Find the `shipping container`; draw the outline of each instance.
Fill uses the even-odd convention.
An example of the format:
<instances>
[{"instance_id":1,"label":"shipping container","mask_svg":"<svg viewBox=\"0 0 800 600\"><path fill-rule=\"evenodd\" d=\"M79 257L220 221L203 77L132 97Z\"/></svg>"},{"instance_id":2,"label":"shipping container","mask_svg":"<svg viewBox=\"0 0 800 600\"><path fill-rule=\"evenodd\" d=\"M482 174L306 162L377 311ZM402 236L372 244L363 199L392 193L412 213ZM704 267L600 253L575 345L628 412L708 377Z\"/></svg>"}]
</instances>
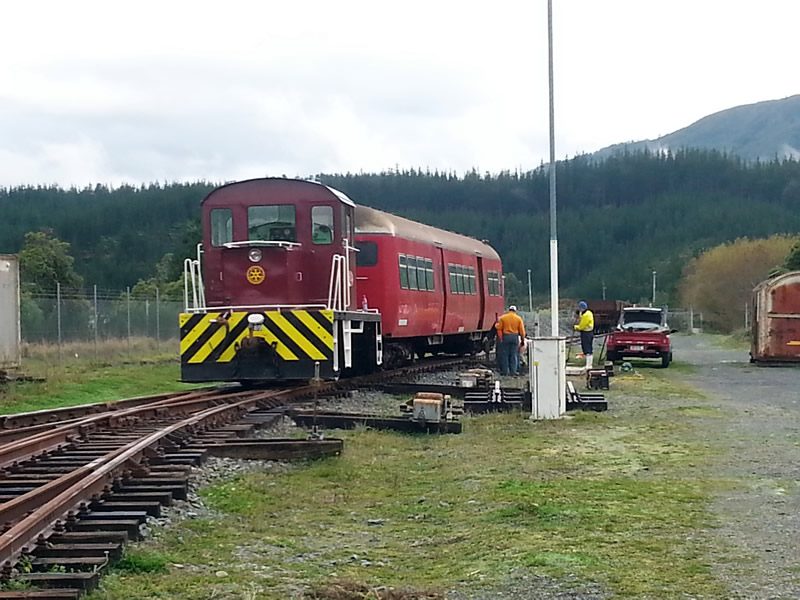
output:
<instances>
[{"instance_id":1,"label":"shipping container","mask_svg":"<svg viewBox=\"0 0 800 600\"><path fill-rule=\"evenodd\" d=\"M764 281L754 289L752 303L753 311L751 349L751 361L764 364L800 362L800 271L793 271Z\"/></svg>"},{"instance_id":2,"label":"shipping container","mask_svg":"<svg viewBox=\"0 0 800 600\"><path fill-rule=\"evenodd\" d=\"M20 313L19 276L18 259L16 255L0 255L0 369L4 369L19 366L20 356Z\"/></svg>"}]
</instances>

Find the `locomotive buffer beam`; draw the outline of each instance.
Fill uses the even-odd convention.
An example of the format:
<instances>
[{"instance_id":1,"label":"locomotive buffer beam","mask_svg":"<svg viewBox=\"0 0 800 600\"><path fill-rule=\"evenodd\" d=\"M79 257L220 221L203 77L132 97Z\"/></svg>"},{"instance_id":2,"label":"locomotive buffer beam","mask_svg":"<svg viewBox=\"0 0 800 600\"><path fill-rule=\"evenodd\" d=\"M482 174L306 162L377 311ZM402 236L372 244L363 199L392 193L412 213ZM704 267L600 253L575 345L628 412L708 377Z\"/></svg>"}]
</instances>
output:
<instances>
[{"instance_id":1,"label":"locomotive buffer beam","mask_svg":"<svg viewBox=\"0 0 800 600\"><path fill-rule=\"evenodd\" d=\"M361 425L373 429L392 430L408 432L449 433L461 433L462 429L461 423L457 421L422 422L402 417L393 417L355 413L323 412L316 412L312 410L292 410L288 414L298 426L310 428L315 425L327 429L351 429Z\"/></svg>"}]
</instances>

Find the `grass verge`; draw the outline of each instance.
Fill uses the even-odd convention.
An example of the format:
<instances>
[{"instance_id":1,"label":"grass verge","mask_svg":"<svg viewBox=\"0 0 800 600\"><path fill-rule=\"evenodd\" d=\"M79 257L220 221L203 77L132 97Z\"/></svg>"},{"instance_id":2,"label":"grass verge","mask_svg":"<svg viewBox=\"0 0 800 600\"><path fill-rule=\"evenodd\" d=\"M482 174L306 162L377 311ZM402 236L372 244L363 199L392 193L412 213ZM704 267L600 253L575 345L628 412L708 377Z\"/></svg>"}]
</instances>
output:
<instances>
[{"instance_id":1,"label":"grass verge","mask_svg":"<svg viewBox=\"0 0 800 600\"><path fill-rule=\"evenodd\" d=\"M180 369L176 352L160 351L152 342L134 341L130 347L120 342L112 342L99 349L97 361L91 352L68 354L78 346L62 346L60 359L53 345L27 346L21 374L33 377L34 381L16 381L0 386L0 413L17 413L65 406L107 401L136 396L187 389L195 386L179 383Z\"/></svg>"}]
</instances>

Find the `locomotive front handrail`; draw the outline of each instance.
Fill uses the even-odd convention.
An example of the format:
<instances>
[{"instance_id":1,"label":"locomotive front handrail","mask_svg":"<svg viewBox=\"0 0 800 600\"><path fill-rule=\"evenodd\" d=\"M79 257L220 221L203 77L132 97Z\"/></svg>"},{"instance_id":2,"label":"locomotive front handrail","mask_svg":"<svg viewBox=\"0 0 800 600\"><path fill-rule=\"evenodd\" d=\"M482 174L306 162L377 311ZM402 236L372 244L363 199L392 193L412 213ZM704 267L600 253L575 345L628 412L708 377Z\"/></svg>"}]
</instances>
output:
<instances>
[{"instance_id":1,"label":"locomotive front handrail","mask_svg":"<svg viewBox=\"0 0 800 600\"><path fill-rule=\"evenodd\" d=\"M329 288L327 308L335 310L342 311L346 309L346 304L344 296L344 277L346 277L345 270L346 261L344 256L336 254L332 258L331 271L329 283Z\"/></svg>"},{"instance_id":2,"label":"locomotive front handrail","mask_svg":"<svg viewBox=\"0 0 800 600\"><path fill-rule=\"evenodd\" d=\"M201 260L202 254L202 244L197 244L197 259L191 259L188 258L184 260L184 305L186 312L197 312L205 310L205 299L204 286L202 276ZM189 286L191 283L191 289L192 305L190 310L189 295Z\"/></svg>"},{"instance_id":3,"label":"locomotive front handrail","mask_svg":"<svg viewBox=\"0 0 800 600\"><path fill-rule=\"evenodd\" d=\"M300 242L295 242L279 240L267 241L269 240L249 240L245 241L229 242L222 244L222 246L229 249L247 247L282 247L288 249L293 249L302 246Z\"/></svg>"}]
</instances>

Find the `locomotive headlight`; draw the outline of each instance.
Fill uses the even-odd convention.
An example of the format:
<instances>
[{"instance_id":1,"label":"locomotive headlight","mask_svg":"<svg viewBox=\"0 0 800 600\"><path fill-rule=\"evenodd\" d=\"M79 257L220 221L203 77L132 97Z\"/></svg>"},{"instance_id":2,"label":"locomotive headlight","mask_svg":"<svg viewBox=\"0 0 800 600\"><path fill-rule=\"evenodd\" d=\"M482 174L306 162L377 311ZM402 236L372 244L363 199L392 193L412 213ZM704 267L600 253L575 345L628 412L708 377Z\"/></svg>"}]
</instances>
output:
<instances>
[{"instance_id":1,"label":"locomotive headlight","mask_svg":"<svg viewBox=\"0 0 800 600\"><path fill-rule=\"evenodd\" d=\"M262 251L258 248L253 248L248 252L248 257L250 261L255 263L260 261L262 257Z\"/></svg>"},{"instance_id":2,"label":"locomotive headlight","mask_svg":"<svg viewBox=\"0 0 800 600\"><path fill-rule=\"evenodd\" d=\"M250 330L252 336L252 332L261 330L262 329L265 318L263 314L255 313L257 314L249 314L247 317L248 326Z\"/></svg>"},{"instance_id":3,"label":"locomotive headlight","mask_svg":"<svg viewBox=\"0 0 800 600\"><path fill-rule=\"evenodd\" d=\"M265 319L264 315L259 313L255 313L247 315L247 320L248 324L253 325L260 325L264 323Z\"/></svg>"}]
</instances>

